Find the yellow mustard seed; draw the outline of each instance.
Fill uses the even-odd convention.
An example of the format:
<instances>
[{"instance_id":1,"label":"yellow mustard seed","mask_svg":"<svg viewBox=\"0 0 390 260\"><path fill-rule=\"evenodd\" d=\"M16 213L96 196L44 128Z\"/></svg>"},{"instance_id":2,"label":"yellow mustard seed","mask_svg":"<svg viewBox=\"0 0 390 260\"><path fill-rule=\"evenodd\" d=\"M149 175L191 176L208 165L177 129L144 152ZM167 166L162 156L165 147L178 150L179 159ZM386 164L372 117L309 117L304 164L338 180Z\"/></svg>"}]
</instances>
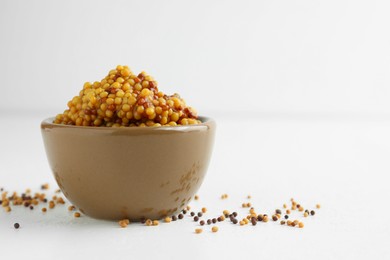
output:
<instances>
[{"instance_id":1,"label":"yellow mustard seed","mask_svg":"<svg viewBox=\"0 0 390 260\"><path fill-rule=\"evenodd\" d=\"M82 215L78 212L75 212L74 215L74 217L78 218Z\"/></svg>"},{"instance_id":2,"label":"yellow mustard seed","mask_svg":"<svg viewBox=\"0 0 390 260\"><path fill-rule=\"evenodd\" d=\"M211 230L213 231L211 232L215 232L213 233L218 232L218 230L219 230L217 226L213 226Z\"/></svg>"},{"instance_id":3,"label":"yellow mustard seed","mask_svg":"<svg viewBox=\"0 0 390 260\"><path fill-rule=\"evenodd\" d=\"M195 231L196 234L199 234L203 232L203 229L199 228L196 228Z\"/></svg>"}]
</instances>

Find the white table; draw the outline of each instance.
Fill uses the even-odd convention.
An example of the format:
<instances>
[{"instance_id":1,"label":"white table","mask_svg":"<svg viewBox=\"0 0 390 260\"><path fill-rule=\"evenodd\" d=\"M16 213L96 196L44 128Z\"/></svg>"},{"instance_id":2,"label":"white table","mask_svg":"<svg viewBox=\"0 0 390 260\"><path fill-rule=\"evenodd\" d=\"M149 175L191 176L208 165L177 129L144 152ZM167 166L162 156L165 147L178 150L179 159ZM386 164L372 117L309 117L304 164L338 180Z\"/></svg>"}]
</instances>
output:
<instances>
[{"instance_id":1,"label":"white table","mask_svg":"<svg viewBox=\"0 0 390 260\"><path fill-rule=\"evenodd\" d=\"M321 203L322 207L315 216L304 219L305 228L301 229L288 227L272 222L243 227L226 222L219 224L219 232L211 233L207 225L199 236L193 233L198 226L189 218L169 224L161 224L156 227L146 227L139 224L132 224L127 228L121 229L116 222L100 221L83 216L77 220L67 210L68 203L44 214L39 210L28 210L23 207L13 207L11 214L0 210L0 259L82 259L109 259L116 257L123 259L228 259L253 257L264 259L390 259L389 193L390 119L384 117L354 116L261 114L254 118L248 117L234 121L217 115L218 130L214 153L207 177L199 193L200 199L189 204L194 208L199 209L204 206L209 209L208 215L213 216L225 209L237 210L241 216L249 210L240 207L250 193L252 197L251 202L259 212L269 213L287 203L291 197L312 209L316 203ZM40 121L49 114L41 113L27 116L7 115L4 111L0 116L0 145L0 186L12 191L22 192L27 188L37 191L42 183L49 182L54 193L55 183L46 160L39 128ZM13 227L14 222L20 223L21 228L16 231ZM225 200L219 199L224 192L230 197Z\"/></svg>"}]
</instances>

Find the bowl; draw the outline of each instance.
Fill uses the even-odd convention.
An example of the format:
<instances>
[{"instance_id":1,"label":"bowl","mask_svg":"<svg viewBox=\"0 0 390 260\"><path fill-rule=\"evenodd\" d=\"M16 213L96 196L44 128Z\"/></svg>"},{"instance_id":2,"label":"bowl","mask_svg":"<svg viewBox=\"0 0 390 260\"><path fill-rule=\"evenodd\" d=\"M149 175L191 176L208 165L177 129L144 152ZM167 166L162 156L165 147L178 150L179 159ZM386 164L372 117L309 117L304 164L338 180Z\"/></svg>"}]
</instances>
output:
<instances>
[{"instance_id":1,"label":"bowl","mask_svg":"<svg viewBox=\"0 0 390 260\"><path fill-rule=\"evenodd\" d=\"M156 219L176 214L187 205L198 190L206 174L212 152L216 127L215 121L206 117L200 117L201 124L193 125L166 127L88 127L57 124L53 123L54 118L49 118L41 122L41 130L48 161L55 179L66 198L83 213L94 218L116 220L127 218L134 221L138 221L145 218Z\"/></svg>"}]
</instances>

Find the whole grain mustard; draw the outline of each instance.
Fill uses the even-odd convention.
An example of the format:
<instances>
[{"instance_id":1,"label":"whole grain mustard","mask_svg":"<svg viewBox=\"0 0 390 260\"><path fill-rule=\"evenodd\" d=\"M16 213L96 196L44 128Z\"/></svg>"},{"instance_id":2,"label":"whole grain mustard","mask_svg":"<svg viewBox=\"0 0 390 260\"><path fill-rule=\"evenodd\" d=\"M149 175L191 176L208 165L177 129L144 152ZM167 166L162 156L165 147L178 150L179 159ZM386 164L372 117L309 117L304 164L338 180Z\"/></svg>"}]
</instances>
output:
<instances>
[{"instance_id":1,"label":"whole grain mustard","mask_svg":"<svg viewBox=\"0 0 390 260\"><path fill-rule=\"evenodd\" d=\"M128 66L117 65L116 69L111 70L105 78L94 83L86 82L83 87L78 96L73 97L67 104L68 108L63 113L56 116L54 123L79 126L130 127L136 126L143 127L170 126L198 124L202 122L198 118L196 111L192 108L187 106L185 102L178 94L168 95L158 90L157 83L151 76L144 72L142 72L137 75L132 72Z\"/></svg>"}]
</instances>

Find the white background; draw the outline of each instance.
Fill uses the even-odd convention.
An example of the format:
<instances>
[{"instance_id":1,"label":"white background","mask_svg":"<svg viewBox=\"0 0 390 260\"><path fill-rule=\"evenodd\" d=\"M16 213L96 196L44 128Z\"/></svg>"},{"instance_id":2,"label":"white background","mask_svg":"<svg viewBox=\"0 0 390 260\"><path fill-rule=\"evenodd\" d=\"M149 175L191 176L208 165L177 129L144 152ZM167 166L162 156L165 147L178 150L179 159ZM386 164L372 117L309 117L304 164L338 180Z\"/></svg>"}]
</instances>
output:
<instances>
[{"instance_id":1,"label":"white background","mask_svg":"<svg viewBox=\"0 0 390 260\"><path fill-rule=\"evenodd\" d=\"M145 70L157 79L161 90L168 93L178 92L203 115L210 115L217 119L218 130L213 157L207 177L200 191L201 201L191 203L194 208L209 207L211 216L226 208L244 213L240 206L248 193L253 194L252 202L259 211L270 212L293 196L309 208L319 202L324 206L314 217L306 220L304 229L291 229L272 223L242 228L224 223L220 225L220 232L212 234L206 230L200 237L192 233L196 225L190 220L149 229L136 224L121 230L115 223L90 219L85 216L74 220L63 206L43 216L41 212L15 208L9 215L0 210L0 257L24 258L31 257L64 259L85 257L106 259L110 257L177 259L252 257L271 259L385 259L390 257L388 243L390 239L388 182L390 147L390 87L390 1L83 1L0 1L0 130L0 187L21 192L26 188L37 190L44 181L56 186L47 164L39 130L40 120L64 111L67 101L79 91L85 81L101 80L109 70L119 64L127 64L135 71ZM11 227L15 221L21 222L22 228L16 231ZM222 193L228 193L231 197L225 201L218 200Z\"/></svg>"}]
</instances>

